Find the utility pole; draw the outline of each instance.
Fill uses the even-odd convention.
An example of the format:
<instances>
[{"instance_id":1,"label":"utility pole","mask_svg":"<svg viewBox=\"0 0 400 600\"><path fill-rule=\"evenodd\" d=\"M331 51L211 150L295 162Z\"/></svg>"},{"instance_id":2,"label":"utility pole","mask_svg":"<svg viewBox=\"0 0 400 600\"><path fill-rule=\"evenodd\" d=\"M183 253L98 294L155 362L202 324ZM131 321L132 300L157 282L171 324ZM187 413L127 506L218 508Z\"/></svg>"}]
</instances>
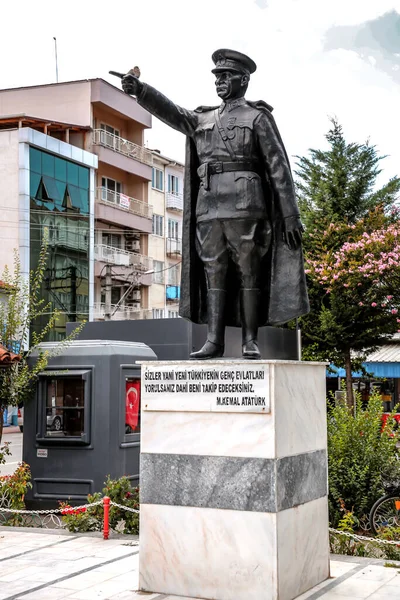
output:
<instances>
[{"instance_id":1,"label":"utility pole","mask_svg":"<svg viewBox=\"0 0 400 600\"><path fill-rule=\"evenodd\" d=\"M71 293L70 313L69 317L71 322L77 322L77 283L76 266L69 267L70 273L71 287L70 285Z\"/></svg>"},{"instance_id":2,"label":"utility pole","mask_svg":"<svg viewBox=\"0 0 400 600\"><path fill-rule=\"evenodd\" d=\"M57 47L57 41L56 37L53 37L54 42L55 46L55 57L56 75L56 83L58 83L58 64Z\"/></svg>"},{"instance_id":3,"label":"utility pole","mask_svg":"<svg viewBox=\"0 0 400 600\"><path fill-rule=\"evenodd\" d=\"M111 286L112 282L111 275L111 265L107 263L106 267L105 284L105 320L111 320Z\"/></svg>"}]
</instances>

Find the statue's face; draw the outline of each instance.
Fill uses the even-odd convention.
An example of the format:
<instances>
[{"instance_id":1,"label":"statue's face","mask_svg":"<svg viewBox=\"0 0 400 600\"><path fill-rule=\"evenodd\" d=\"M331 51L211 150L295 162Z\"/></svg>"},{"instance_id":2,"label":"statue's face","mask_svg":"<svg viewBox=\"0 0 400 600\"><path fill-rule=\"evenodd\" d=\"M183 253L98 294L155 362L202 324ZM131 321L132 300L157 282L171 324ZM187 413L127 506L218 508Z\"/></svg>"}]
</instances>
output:
<instances>
[{"instance_id":1,"label":"statue's face","mask_svg":"<svg viewBox=\"0 0 400 600\"><path fill-rule=\"evenodd\" d=\"M233 99L241 97L244 95L248 81L247 76L237 72L227 71L222 71L215 74L216 78L215 84L217 93L220 98L225 101L229 99Z\"/></svg>"}]
</instances>

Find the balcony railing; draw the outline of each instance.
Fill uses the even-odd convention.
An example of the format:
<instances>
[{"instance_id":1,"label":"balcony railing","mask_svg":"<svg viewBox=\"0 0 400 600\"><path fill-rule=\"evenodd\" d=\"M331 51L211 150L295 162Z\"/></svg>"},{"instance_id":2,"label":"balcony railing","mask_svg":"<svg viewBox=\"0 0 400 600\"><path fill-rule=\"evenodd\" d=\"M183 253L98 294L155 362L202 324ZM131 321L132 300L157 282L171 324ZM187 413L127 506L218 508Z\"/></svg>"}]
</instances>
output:
<instances>
[{"instance_id":1,"label":"balcony railing","mask_svg":"<svg viewBox=\"0 0 400 600\"><path fill-rule=\"evenodd\" d=\"M152 269L153 265L153 259L147 256L102 244L96 244L94 250L95 260L122 266L132 266L139 271L144 272Z\"/></svg>"},{"instance_id":2,"label":"balcony railing","mask_svg":"<svg viewBox=\"0 0 400 600\"><path fill-rule=\"evenodd\" d=\"M98 187L96 190L96 198L97 200L114 206L118 208L148 219L152 219L153 211L153 207L147 203L117 192L115 192L104 187Z\"/></svg>"},{"instance_id":3,"label":"balcony railing","mask_svg":"<svg viewBox=\"0 0 400 600\"><path fill-rule=\"evenodd\" d=\"M166 197L166 208L171 210L182 211L183 211L183 195L179 193L167 192Z\"/></svg>"},{"instance_id":4,"label":"balcony railing","mask_svg":"<svg viewBox=\"0 0 400 600\"><path fill-rule=\"evenodd\" d=\"M182 253L182 239L168 238L166 240L166 251L167 255L181 255Z\"/></svg>"},{"instance_id":5,"label":"balcony railing","mask_svg":"<svg viewBox=\"0 0 400 600\"><path fill-rule=\"evenodd\" d=\"M111 309L110 312L111 316L111 320L135 320L152 319L152 311L148 309L143 309L134 307L124 306L111 305ZM101 320L105 319L106 310L106 306L103 302L94 304L93 318L96 320Z\"/></svg>"},{"instance_id":6,"label":"balcony railing","mask_svg":"<svg viewBox=\"0 0 400 600\"><path fill-rule=\"evenodd\" d=\"M93 129L93 144L103 146L130 158L132 158L138 161L151 166L153 165L153 157L150 151L143 147L119 136L117 136L102 129Z\"/></svg>"},{"instance_id":7,"label":"balcony railing","mask_svg":"<svg viewBox=\"0 0 400 600\"><path fill-rule=\"evenodd\" d=\"M99 244L94 246L94 252L95 260L113 264L123 266L130 266L130 252L117 248L101 244Z\"/></svg>"}]
</instances>

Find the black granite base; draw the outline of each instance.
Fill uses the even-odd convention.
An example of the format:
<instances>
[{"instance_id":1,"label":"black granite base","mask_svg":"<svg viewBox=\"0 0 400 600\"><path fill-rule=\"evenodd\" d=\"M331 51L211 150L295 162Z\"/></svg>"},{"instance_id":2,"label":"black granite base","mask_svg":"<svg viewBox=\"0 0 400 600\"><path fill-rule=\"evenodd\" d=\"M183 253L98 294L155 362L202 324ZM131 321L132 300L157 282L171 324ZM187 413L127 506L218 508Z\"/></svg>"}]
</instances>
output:
<instances>
[{"instance_id":1,"label":"black granite base","mask_svg":"<svg viewBox=\"0 0 400 600\"><path fill-rule=\"evenodd\" d=\"M327 457L324 449L279 459L229 457L141 453L141 484L140 491L142 504L154 504L224 509L258 512L278 512L327 495Z\"/></svg>"}]
</instances>

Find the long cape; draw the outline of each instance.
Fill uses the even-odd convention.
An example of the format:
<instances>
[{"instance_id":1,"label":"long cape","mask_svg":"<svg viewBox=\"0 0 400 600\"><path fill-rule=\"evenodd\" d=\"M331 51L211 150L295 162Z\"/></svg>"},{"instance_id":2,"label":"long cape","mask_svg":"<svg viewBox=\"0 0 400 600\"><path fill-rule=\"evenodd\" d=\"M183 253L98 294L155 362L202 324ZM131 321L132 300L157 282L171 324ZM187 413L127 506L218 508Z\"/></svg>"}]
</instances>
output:
<instances>
[{"instance_id":1,"label":"long cape","mask_svg":"<svg viewBox=\"0 0 400 600\"><path fill-rule=\"evenodd\" d=\"M271 210L272 240L270 248L262 264L261 281L262 300L259 316L259 326L282 324L309 312L309 305L304 267L302 247L292 250L283 241L282 219L280 215L279 201L268 184L267 168L265 166L265 194L271 198ZM207 293L204 269L195 249L196 229L196 205L200 182L197 172L199 161L193 139L187 137L184 183L184 206L182 232L182 260L180 316L186 318L195 323L207 324ZM233 263L229 264L228 274L228 307L225 321L226 325L241 326L239 293L240 289ZM272 107L262 101L247 103L264 112L268 117L281 145L289 164L286 152L277 127L271 113ZM199 107L198 111L213 110L217 107Z\"/></svg>"}]
</instances>

